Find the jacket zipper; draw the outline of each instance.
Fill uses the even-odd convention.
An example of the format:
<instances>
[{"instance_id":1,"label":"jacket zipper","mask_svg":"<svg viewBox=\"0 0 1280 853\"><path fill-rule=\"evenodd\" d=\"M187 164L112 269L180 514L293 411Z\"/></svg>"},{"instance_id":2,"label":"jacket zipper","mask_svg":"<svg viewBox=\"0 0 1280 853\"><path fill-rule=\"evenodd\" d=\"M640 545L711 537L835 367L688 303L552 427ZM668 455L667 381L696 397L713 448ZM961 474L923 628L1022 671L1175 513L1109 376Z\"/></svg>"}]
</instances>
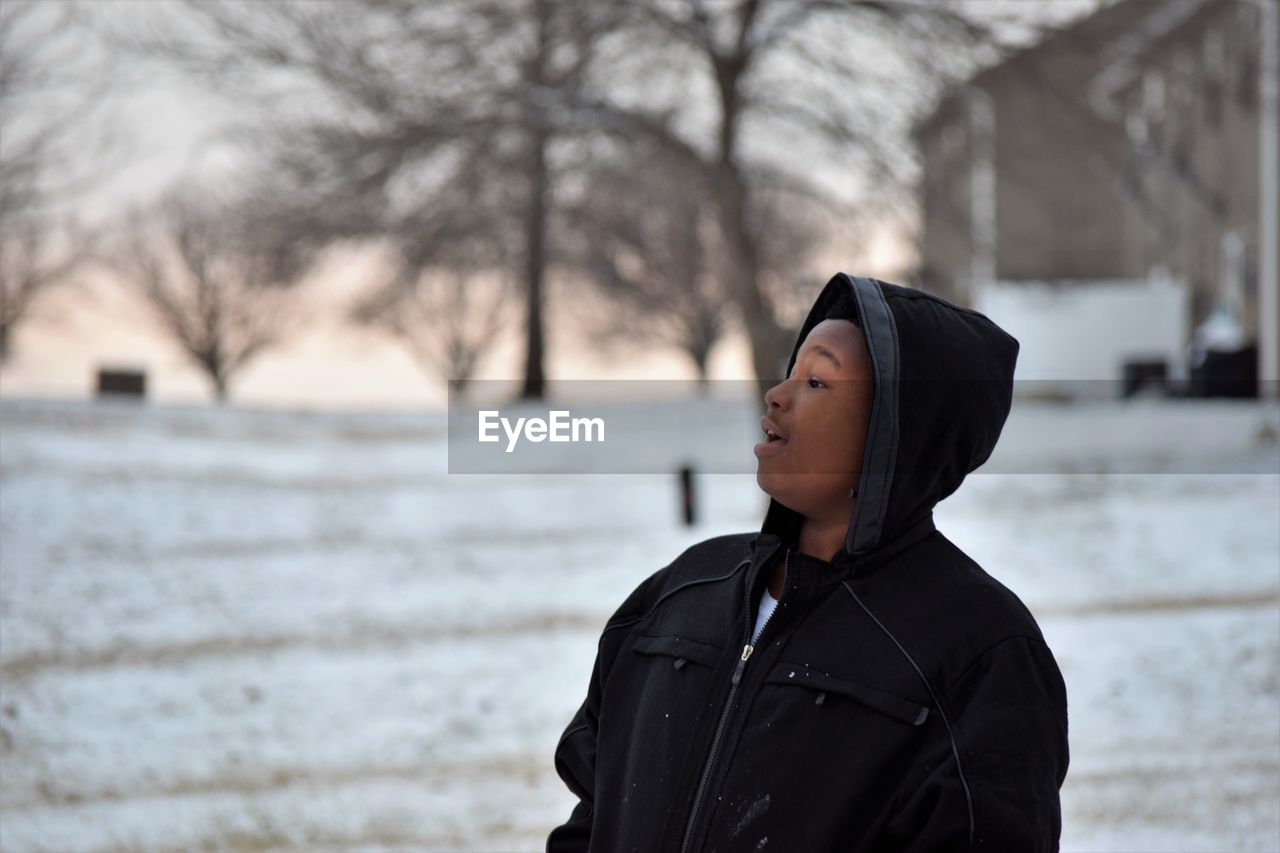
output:
<instances>
[{"instance_id":1,"label":"jacket zipper","mask_svg":"<svg viewBox=\"0 0 1280 853\"><path fill-rule=\"evenodd\" d=\"M680 853L687 853L692 837L692 832L705 794L711 772L746 664L754 651L754 646L751 641L752 626L750 618L750 600L748 600L748 623L746 627L746 641L731 678L731 687L718 724L702 773L692 809L686 826ZM763 623L758 639L764 637L769 624L777 612L777 605ZM784 555L784 579L789 567L789 548ZM779 595L779 604L784 591Z\"/></svg>"}]
</instances>

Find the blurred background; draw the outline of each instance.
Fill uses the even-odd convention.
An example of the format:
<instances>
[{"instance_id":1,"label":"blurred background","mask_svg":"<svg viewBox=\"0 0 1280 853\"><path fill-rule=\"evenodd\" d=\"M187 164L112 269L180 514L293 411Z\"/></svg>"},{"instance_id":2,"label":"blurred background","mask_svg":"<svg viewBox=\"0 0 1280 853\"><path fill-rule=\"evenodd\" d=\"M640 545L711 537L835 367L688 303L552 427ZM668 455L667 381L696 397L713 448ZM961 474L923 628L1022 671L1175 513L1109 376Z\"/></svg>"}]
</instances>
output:
<instances>
[{"instance_id":1,"label":"blurred background","mask_svg":"<svg viewBox=\"0 0 1280 853\"><path fill-rule=\"evenodd\" d=\"M1035 612L1067 678L1073 733L1062 848L1099 851L1280 850L1280 343L1276 0L958 0L949 3L800 0L285 0L281 2L6 0L0 7L0 850L329 849L536 850L574 802L551 768L554 745L585 692L600 627L635 585L697 540L759 527L766 502L749 475L720 473L736 445L748 471L761 390L782 373L803 312L834 271L876 275L983 311L1021 340L1015 406L996 458L936 511L940 527ZM448 405L483 398L540 407L584 393L585 380L610 383L614 400L667 388L663 412L676 432L634 474L449 473Z\"/></svg>"}]
</instances>

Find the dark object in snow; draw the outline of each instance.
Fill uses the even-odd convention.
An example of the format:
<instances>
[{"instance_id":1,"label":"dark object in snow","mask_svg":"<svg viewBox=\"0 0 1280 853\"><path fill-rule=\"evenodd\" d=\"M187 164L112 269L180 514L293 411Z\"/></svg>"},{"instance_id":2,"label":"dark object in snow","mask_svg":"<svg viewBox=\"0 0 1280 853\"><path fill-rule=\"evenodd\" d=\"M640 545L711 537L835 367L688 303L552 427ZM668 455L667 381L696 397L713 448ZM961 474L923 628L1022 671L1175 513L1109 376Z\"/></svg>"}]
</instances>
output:
<instances>
[{"instance_id":1,"label":"dark object in snow","mask_svg":"<svg viewBox=\"0 0 1280 853\"><path fill-rule=\"evenodd\" d=\"M1206 350L1202 364L1192 368L1191 384L1193 397L1255 398L1258 391L1258 349L1255 343L1234 351Z\"/></svg>"},{"instance_id":2,"label":"dark object in snow","mask_svg":"<svg viewBox=\"0 0 1280 853\"><path fill-rule=\"evenodd\" d=\"M146 394L146 375L145 370L135 368L99 367L97 381L97 393L99 397L107 396L129 398L144 398Z\"/></svg>"},{"instance_id":3,"label":"dark object in snow","mask_svg":"<svg viewBox=\"0 0 1280 853\"><path fill-rule=\"evenodd\" d=\"M696 524L696 504L694 480L694 469L687 465L680 468L679 473L682 513L683 522L685 526L692 526Z\"/></svg>"},{"instance_id":4,"label":"dark object in snow","mask_svg":"<svg viewBox=\"0 0 1280 853\"><path fill-rule=\"evenodd\" d=\"M1133 360L1124 362L1122 369L1122 397L1128 399L1141 392L1155 391L1162 394L1167 392L1168 370L1165 360Z\"/></svg>"}]
</instances>

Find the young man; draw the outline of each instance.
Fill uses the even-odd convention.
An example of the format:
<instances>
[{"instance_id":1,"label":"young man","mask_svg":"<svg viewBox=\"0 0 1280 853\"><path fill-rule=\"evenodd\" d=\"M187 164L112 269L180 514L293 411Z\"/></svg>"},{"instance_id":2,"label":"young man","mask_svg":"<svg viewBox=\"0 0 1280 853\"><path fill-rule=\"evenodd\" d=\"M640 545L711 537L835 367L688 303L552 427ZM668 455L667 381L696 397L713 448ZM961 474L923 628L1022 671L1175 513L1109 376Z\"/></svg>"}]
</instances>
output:
<instances>
[{"instance_id":1,"label":"young man","mask_svg":"<svg viewBox=\"0 0 1280 853\"><path fill-rule=\"evenodd\" d=\"M1059 793L1068 765L1066 691L1054 657L1024 604L934 528L931 509L990 456L1010 408L1017 342L983 316L919 291L841 274L829 281L803 324L786 379L768 391L756 482L772 498L760 533L723 536L695 545L637 587L604 627L585 701L564 733L554 755L559 774L580 801L567 822L550 832L548 851L734 851L1057 850L1061 825Z\"/></svg>"}]
</instances>

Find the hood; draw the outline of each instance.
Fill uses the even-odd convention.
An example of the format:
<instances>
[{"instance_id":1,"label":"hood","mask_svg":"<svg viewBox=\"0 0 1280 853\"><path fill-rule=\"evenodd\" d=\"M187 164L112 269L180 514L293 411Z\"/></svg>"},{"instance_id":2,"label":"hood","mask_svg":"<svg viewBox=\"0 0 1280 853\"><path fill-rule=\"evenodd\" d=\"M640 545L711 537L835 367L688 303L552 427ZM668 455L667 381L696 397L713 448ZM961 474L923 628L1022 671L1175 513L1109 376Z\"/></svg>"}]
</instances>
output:
<instances>
[{"instance_id":1,"label":"hood","mask_svg":"<svg viewBox=\"0 0 1280 853\"><path fill-rule=\"evenodd\" d=\"M960 307L925 292L841 273L831 279L817 298L799 332L787 369L789 376L804 338L815 325L826 319L848 319L860 326L869 349L874 378L874 391L857 497L847 532L843 555L858 557L870 554L931 514L934 506L957 489L966 475L984 463L993 451L1010 409L1018 342L981 313ZM761 531L793 544L798 537L801 516L772 499Z\"/></svg>"}]
</instances>

